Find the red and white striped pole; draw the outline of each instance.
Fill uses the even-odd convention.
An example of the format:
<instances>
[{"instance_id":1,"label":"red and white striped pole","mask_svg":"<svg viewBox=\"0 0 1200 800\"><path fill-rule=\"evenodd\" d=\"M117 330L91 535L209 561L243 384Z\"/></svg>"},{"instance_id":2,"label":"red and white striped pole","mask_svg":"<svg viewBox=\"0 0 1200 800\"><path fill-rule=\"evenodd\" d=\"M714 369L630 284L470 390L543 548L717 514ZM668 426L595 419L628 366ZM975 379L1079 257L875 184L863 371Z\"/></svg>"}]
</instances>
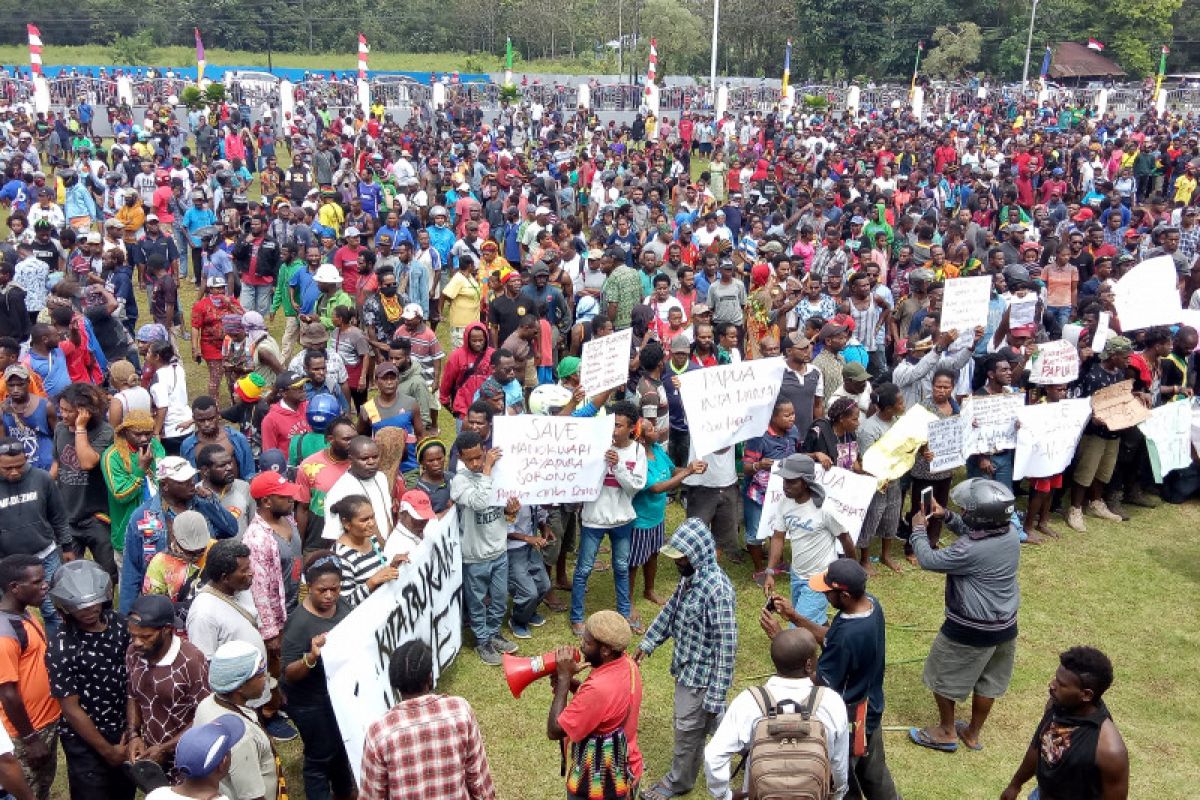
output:
<instances>
[{"instance_id":1,"label":"red and white striped pole","mask_svg":"<svg viewBox=\"0 0 1200 800\"><path fill-rule=\"evenodd\" d=\"M29 47L31 71L33 74L38 76L42 75L42 42L39 29L34 24L27 24L28 43Z\"/></svg>"},{"instance_id":2,"label":"red and white striped pole","mask_svg":"<svg viewBox=\"0 0 1200 800\"><path fill-rule=\"evenodd\" d=\"M655 82L658 57L656 43L656 38L650 39L649 59L646 80L646 85L645 91L648 95L651 91L650 86Z\"/></svg>"},{"instance_id":3,"label":"red and white striped pole","mask_svg":"<svg viewBox=\"0 0 1200 800\"><path fill-rule=\"evenodd\" d=\"M367 78L369 49L365 34L359 33L358 38L358 79L365 81Z\"/></svg>"}]
</instances>

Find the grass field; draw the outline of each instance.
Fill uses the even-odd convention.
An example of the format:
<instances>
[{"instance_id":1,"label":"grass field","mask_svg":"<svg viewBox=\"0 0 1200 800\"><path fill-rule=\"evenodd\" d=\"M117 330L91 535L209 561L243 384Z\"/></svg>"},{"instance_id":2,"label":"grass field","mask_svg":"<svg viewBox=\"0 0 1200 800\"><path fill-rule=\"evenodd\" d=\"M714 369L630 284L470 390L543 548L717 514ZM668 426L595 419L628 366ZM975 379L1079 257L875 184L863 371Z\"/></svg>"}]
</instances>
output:
<instances>
[{"instance_id":1,"label":"grass field","mask_svg":"<svg viewBox=\"0 0 1200 800\"><path fill-rule=\"evenodd\" d=\"M1106 699L1131 753L1131 799L1195 797L1200 714L1185 698L1200 676L1196 655L1200 650L1196 619L1200 585L1200 507L1193 503L1136 511L1133 521L1119 525L1088 518L1088 534L1073 533L1058 519L1056 527L1067 534L1062 540L1022 550L1020 631L1012 689L996 705L982 736L984 751L942 754L911 745L904 730L937 721L932 697L921 683L921 665L943 617L943 579L908 566L902 575L882 574L868 585L887 613L888 665L886 681L885 750L899 789L908 800L981 800L997 798L1022 757L1046 701L1046 688L1062 650L1081 643L1105 650L1115 664L1116 680ZM438 689L468 698L479 717L500 798L507 800L546 800L563 796L557 747L543 735L550 693L548 680L529 688L521 700L511 698L499 668L484 666L470 648L470 633L464 636L464 649ZM672 745L672 684L669 643L643 664L645 692L639 734L649 781L656 781L668 770ZM763 681L771 673L767 639L756 624L764 596L751 580L748 566L727 566L737 589L740 638L734 692ZM535 655L572 641L566 614L549 615L550 622L521 644L520 655ZM588 597L588 611L615 606L611 573L594 573ZM299 740L282 746L292 798L303 798ZM205 392L206 374L199 365L187 361L190 397ZM665 598L678 578L669 562L661 569L657 591ZM634 589L635 607L648 624L657 610ZM682 509L673 503L668 510L668 533L682 520ZM66 797L65 766L61 762L55 797ZM190 280L184 283L182 302L186 310L195 298ZM707 797L702 777L690 797ZM449 349L448 330L442 327L442 344ZM454 430L450 419L443 418L441 430ZM272 331L278 339L282 333L282 317Z\"/></svg>"},{"instance_id":2,"label":"grass field","mask_svg":"<svg viewBox=\"0 0 1200 800\"><path fill-rule=\"evenodd\" d=\"M370 69L379 71L458 72L497 72L503 70L503 56L486 53L397 53L373 51L370 56ZM320 71L357 69L357 55L349 43L346 51L329 53L274 52L271 59L274 66L282 68L300 68ZM43 55L45 65L87 65L102 66L114 64L110 48L101 45L83 46L50 46L45 47ZM583 74L596 66L586 67L582 61L566 59L518 61L513 72L518 76L525 72ZM266 51L233 51L216 48L206 48L207 65L268 66ZM157 47L146 65L158 67L195 67L195 48L185 46ZM23 45L2 45L0 49L0 64L27 66L29 57L28 48Z\"/></svg>"}]
</instances>

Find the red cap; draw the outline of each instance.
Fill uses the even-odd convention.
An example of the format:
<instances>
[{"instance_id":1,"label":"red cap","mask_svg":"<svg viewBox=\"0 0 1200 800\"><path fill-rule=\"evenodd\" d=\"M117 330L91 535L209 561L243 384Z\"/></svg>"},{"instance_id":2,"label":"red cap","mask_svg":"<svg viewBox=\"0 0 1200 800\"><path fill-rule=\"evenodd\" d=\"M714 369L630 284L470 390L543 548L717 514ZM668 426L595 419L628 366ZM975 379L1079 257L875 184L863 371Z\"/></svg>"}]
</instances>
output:
<instances>
[{"instance_id":1,"label":"red cap","mask_svg":"<svg viewBox=\"0 0 1200 800\"><path fill-rule=\"evenodd\" d=\"M301 488L296 484L287 480L277 472L269 470L258 474L250 482L250 491L252 498L256 500L275 495L287 497L296 500L301 500Z\"/></svg>"},{"instance_id":2,"label":"red cap","mask_svg":"<svg viewBox=\"0 0 1200 800\"><path fill-rule=\"evenodd\" d=\"M1094 216L1092 209L1084 207L1080 209L1072 218L1074 221L1081 222L1091 220Z\"/></svg>"},{"instance_id":3,"label":"red cap","mask_svg":"<svg viewBox=\"0 0 1200 800\"><path fill-rule=\"evenodd\" d=\"M845 327L852 333L855 329L855 323L853 317L848 314L838 314L833 317L831 321L833 324Z\"/></svg>"},{"instance_id":4,"label":"red cap","mask_svg":"<svg viewBox=\"0 0 1200 800\"><path fill-rule=\"evenodd\" d=\"M405 492L402 496L400 502L400 510L404 511L417 518L425 520L432 520L436 516L429 497L423 490L413 489Z\"/></svg>"}]
</instances>

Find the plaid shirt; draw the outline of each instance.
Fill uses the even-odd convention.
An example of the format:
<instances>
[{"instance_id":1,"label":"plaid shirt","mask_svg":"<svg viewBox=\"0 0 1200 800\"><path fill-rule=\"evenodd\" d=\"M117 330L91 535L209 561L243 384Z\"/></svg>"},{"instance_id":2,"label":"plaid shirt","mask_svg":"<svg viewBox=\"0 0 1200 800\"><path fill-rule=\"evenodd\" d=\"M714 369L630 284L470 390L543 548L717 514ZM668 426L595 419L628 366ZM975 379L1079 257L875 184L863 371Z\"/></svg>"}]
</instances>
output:
<instances>
[{"instance_id":1,"label":"plaid shirt","mask_svg":"<svg viewBox=\"0 0 1200 800\"><path fill-rule=\"evenodd\" d=\"M1189 229L1180 227L1180 240L1179 251L1183 253L1190 260L1195 258L1200 251L1200 225L1196 225Z\"/></svg>"},{"instance_id":2,"label":"plaid shirt","mask_svg":"<svg viewBox=\"0 0 1200 800\"><path fill-rule=\"evenodd\" d=\"M649 655L669 638L674 638L675 642L670 671L678 683L693 689L707 689L702 706L711 713L722 714L726 707L726 695L732 682L737 646L737 624L735 612L735 594L730 580L717 564L712 533L700 519L688 518L675 532L669 543L686 555L697 571L682 581L647 631L639 647Z\"/></svg>"},{"instance_id":3,"label":"plaid shirt","mask_svg":"<svg viewBox=\"0 0 1200 800\"><path fill-rule=\"evenodd\" d=\"M369 726L364 745L359 796L359 800L489 800L496 796L480 730L472 709L465 699L445 695L430 694L398 702L383 718Z\"/></svg>"}]
</instances>

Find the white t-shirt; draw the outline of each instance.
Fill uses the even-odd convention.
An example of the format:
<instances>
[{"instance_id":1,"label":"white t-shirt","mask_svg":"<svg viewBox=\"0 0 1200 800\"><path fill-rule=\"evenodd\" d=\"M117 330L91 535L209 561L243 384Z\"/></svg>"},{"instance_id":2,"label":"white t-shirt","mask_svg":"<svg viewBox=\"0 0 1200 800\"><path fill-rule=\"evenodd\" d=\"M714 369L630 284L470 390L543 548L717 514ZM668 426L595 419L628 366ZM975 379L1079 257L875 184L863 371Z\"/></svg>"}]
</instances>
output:
<instances>
[{"instance_id":1,"label":"white t-shirt","mask_svg":"<svg viewBox=\"0 0 1200 800\"><path fill-rule=\"evenodd\" d=\"M352 495L361 495L369 498L376 518L380 539L392 530L394 522L391 513L391 497L387 480L383 472L378 472L371 478L362 480L347 471L330 489L325 498L325 509L329 508L343 498ZM337 540L343 533L341 521L337 514L327 512L322 537L327 540Z\"/></svg>"},{"instance_id":2,"label":"white t-shirt","mask_svg":"<svg viewBox=\"0 0 1200 800\"><path fill-rule=\"evenodd\" d=\"M771 531L783 531L791 546L793 579L806 579L825 570L838 557L837 539L840 534L846 532L846 528L823 507L818 507L811 499L802 504L785 496L777 507L772 522Z\"/></svg>"},{"instance_id":3,"label":"white t-shirt","mask_svg":"<svg viewBox=\"0 0 1200 800\"><path fill-rule=\"evenodd\" d=\"M668 322L668 316L671 309L675 308L679 309L685 321L687 316L682 304L677 298L670 296L664 301L659 301L652 295L644 300L644 304L650 306L655 312L659 320L664 324Z\"/></svg>"},{"instance_id":4,"label":"white t-shirt","mask_svg":"<svg viewBox=\"0 0 1200 800\"><path fill-rule=\"evenodd\" d=\"M146 796L146 800L190 800L190 798L176 792L170 787L161 787L154 790ZM229 800L224 794L214 796L213 800Z\"/></svg>"},{"instance_id":5,"label":"white t-shirt","mask_svg":"<svg viewBox=\"0 0 1200 800\"><path fill-rule=\"evenodd\" d=\"M155 380L150 389L150 396L155 408L167 408L162 436L166 438L185 436L191 433L193 426L185 424L193 420L187 392L186 375L182 366L176 363L157 369Z\"/></svg>"}]
</instances>

